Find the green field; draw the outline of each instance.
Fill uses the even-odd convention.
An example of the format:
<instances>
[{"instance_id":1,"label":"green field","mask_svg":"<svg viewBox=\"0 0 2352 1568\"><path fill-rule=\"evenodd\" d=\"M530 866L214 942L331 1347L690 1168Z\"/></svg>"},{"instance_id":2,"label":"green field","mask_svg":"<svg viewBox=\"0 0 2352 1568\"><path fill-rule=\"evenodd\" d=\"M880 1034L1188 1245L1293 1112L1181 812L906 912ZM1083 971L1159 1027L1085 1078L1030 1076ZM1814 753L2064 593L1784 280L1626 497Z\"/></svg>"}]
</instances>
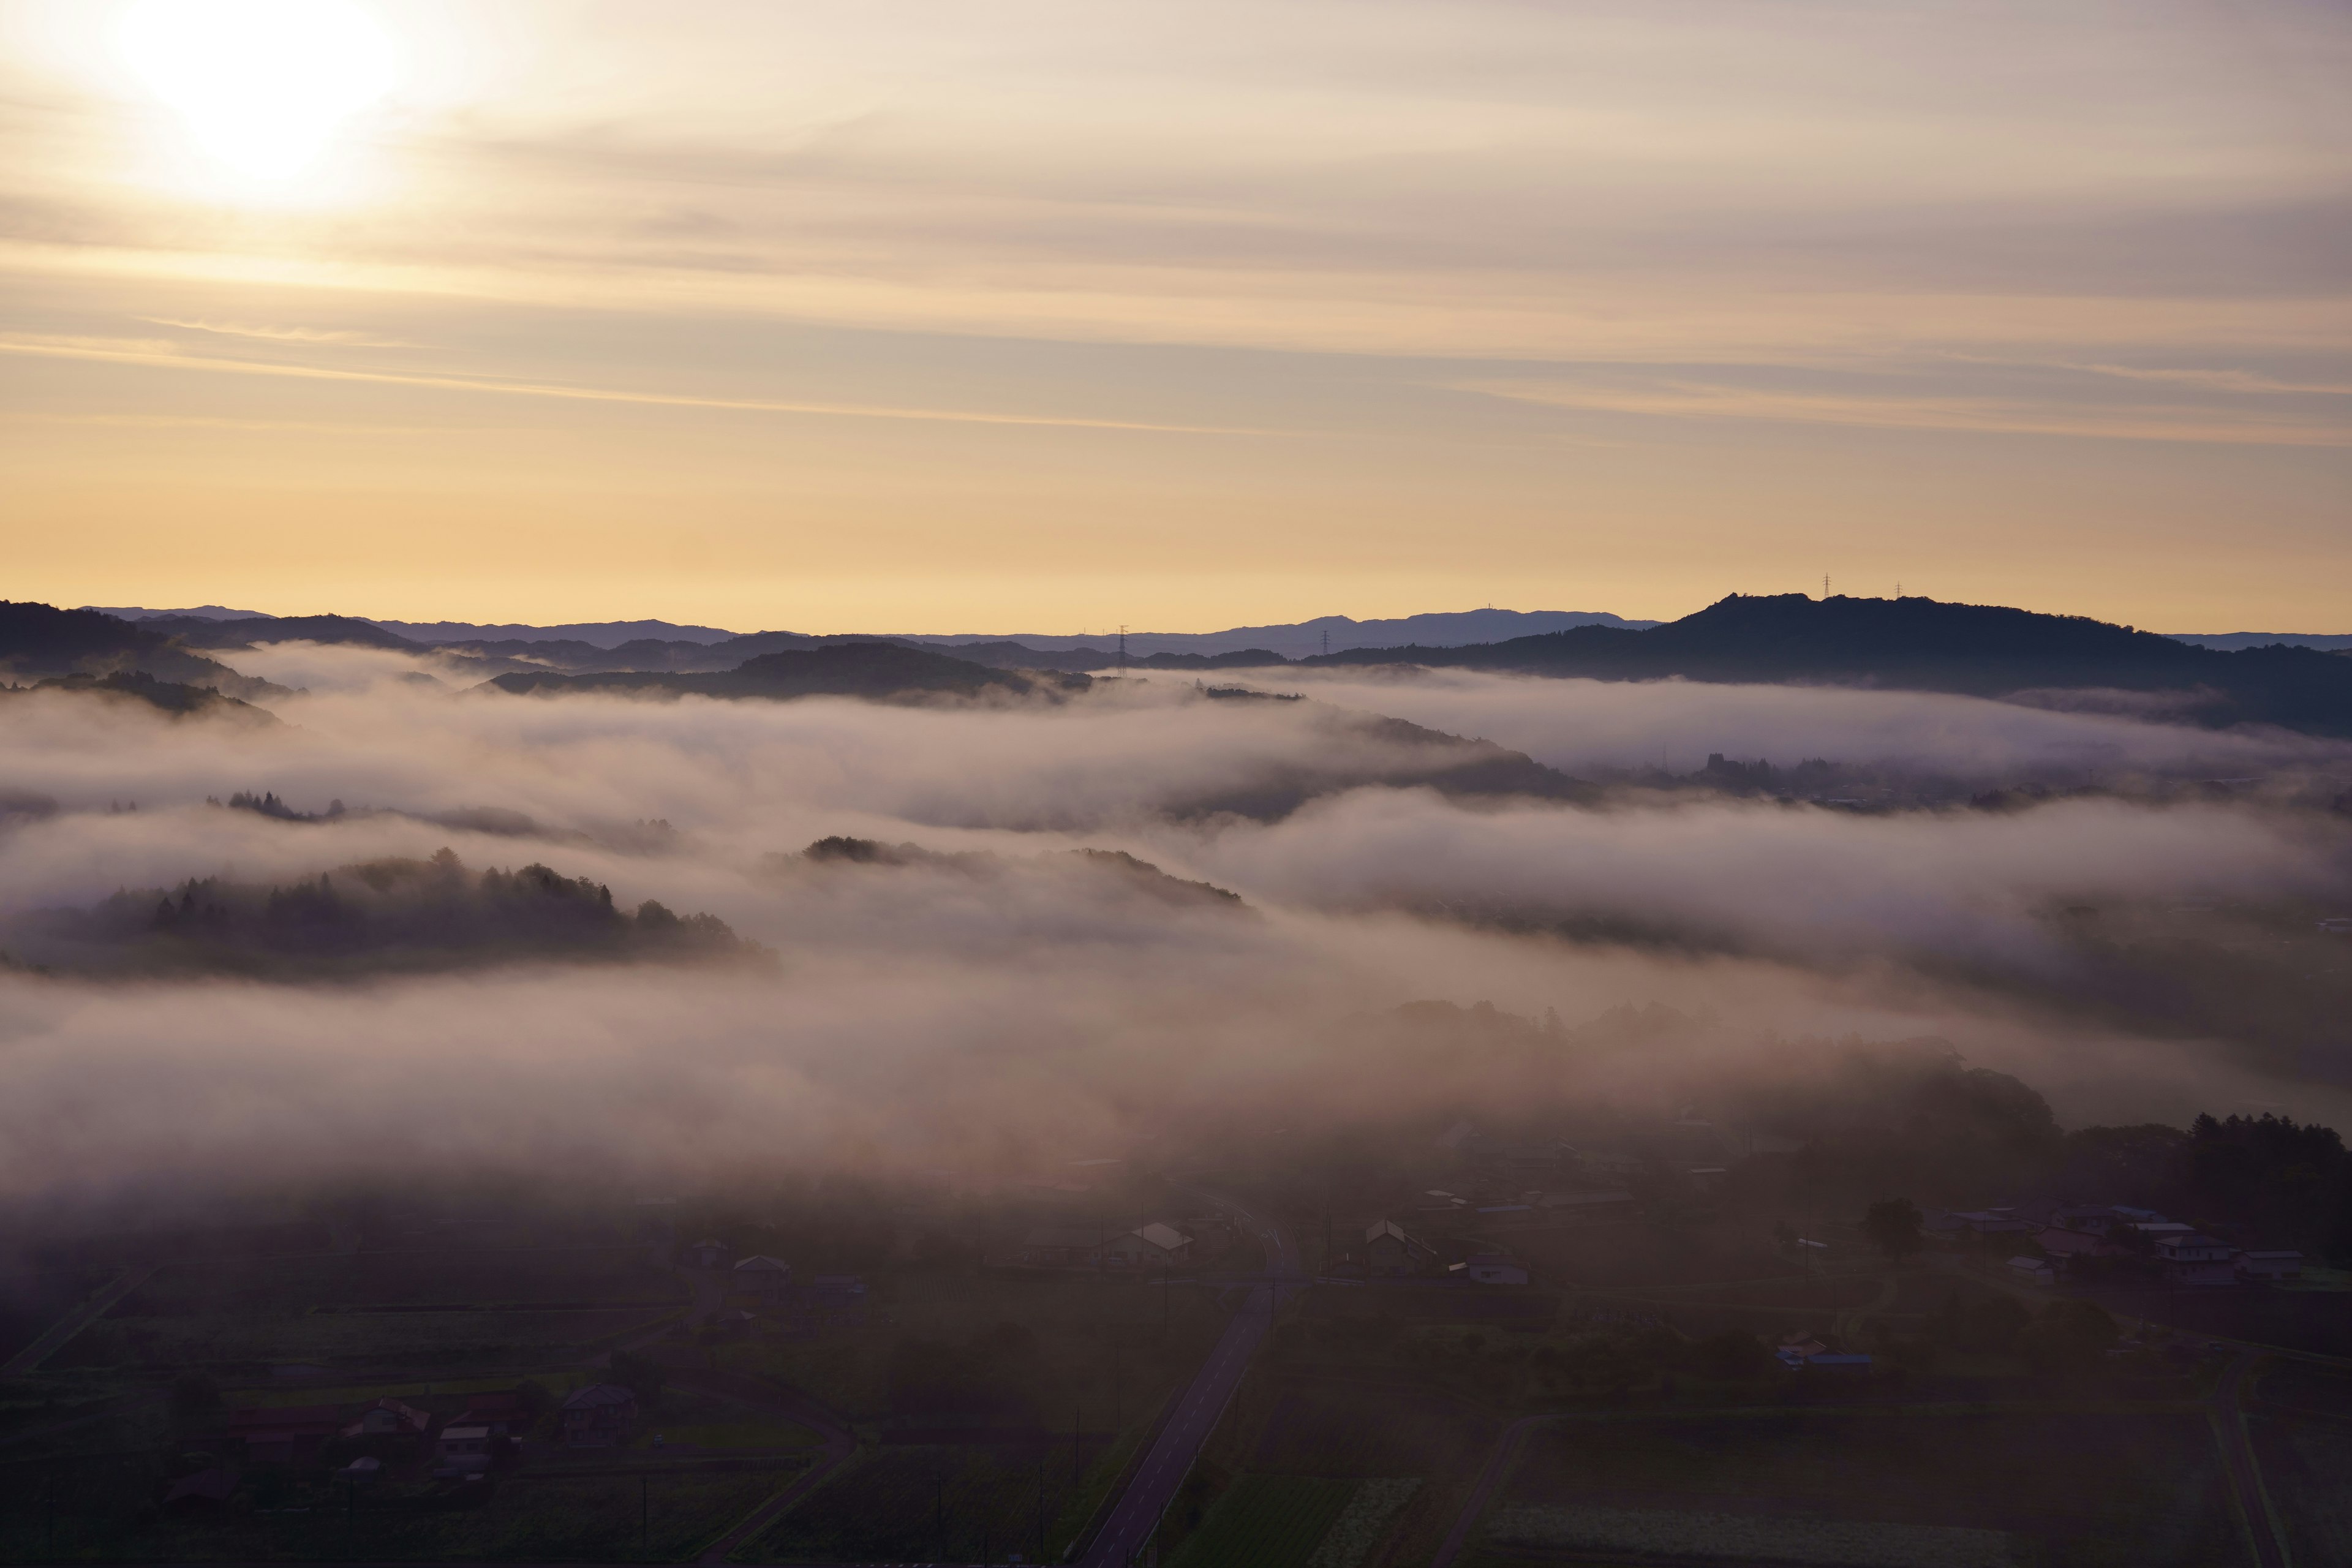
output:
<instances>
[{"instance_id":1,"label":"green field","mask_svg":"<svg viewBox=\"0 0 2352 1568\"><path fill-rule=\"evenodd\" d=\"M1935 1415L1877 1410L1608 1420L1569 1419L1535 1430L1486 1529L1491 1545L1524 1552L1551 1542L1602 1550L1652 1549L1705 1554L1693 1540L1731 1541L1744 1520L1780 1547L1749 1547L1748 1554L1827 1552L1836 1529L1889 1526L1887 1539L1923 1562L1984 1547L1933 1533L1951 1530L2004 1532L2032 1542L2032 1554L2048 1566L2234 1563L2240 1545L2210 1436L2202 1414Z\"/></svg>"},{"instance_id":2,"label":"green field","mask_svg":"<svg viewBox=\"0 0 2352 1568\"><path fill-rule=\"evenodd\" d=\"M740 1556L752 1562L948 1560L978 1562L984 1546L992 1562L1015 1550L1036 1561L1042 1512L1047 1555L1061 1550L1083 1522L1074 1508L1067 1446L1045 1452L1041 1495L1040 1453L1034 1449L963 1447L893 1447L871 1450L802 1501Z\"/></svg>"},{"instance_id":3,"label":"green field","mask_svg":"<svg viewBox=\"0 0 2352 1568\"><path fill-rule=\"evenodd\" d=\"M765 1333L719 1349L718 1364L730 1372L766 1377L804 1390L856 1421L877 1421L893 1414L888 1375L894 1351L904 1338L959 1342L1000 1324L1016 1324L1034 1334L1039 1362L1024 1385L1036 1418L1063 1432L1076 1416L1089 1428L1107 1426L1115 1407L1123 1425L1157 1405L1180 1378L1188 1377L1226 1322L1227 1314L1208 1292L1178 1289L1163 1308L1158 1291L1123 1279L1101 1280L1087 1276L1025 1278L943 1269L916 1276L898 1285L890 1300L895 1323L836 1330L803 1341Z\"/></svg>"},{"instance_id":4,"label":"green field","mask_svg":"<svg viewBox=\"0 0 2352 1568\"><path fill-rule=\"evenodd\" d=\"M279 1316L228 1313L138 1319L110 1315L75 1337L53 1361L60 1367L191 1367L279 1363L337 1364L425 1363L452 1367L526 1363L590 1346L656 1321L674 1308L640 1307L565 1310L413 1312L342 1312Z\"/></svg>"},{"instance_id":5,"label":"green field","mask_svg":"<svg viewBox=\"0 0 2352 1568\"><path fill-rule=\"evenodd\" d=\"M258 1494L267 1510L238 1501L206 1517L161 1516L152 1506L162 1479L149 1463L98 1463L45 1476L18 1476L0 1491L0 1562L86 1559L289 1561L346 1558L642 1561L686 1557L801 1474L799 1464L717 1473L656 1472L647 1477L524 1474L502 1482L488 1500L474 1507L442 1507L430 1489L386 1483L362 1495L352 1509L333 1485L289 1483Z\"/></svg>"},{"instance_id":6,"label":"green field","mask_svg":"<svg viewBox=\"0 0 2352 1568\"><path fill-rule=\"evenodd\" d=\"M1324 1539L1348 1506L1357 1489L1356 1482L1318 1477L1245 1475L1217 1501L1171 1560L1171 1568L1307 1568Z\"/></svg>"}]
</instances>

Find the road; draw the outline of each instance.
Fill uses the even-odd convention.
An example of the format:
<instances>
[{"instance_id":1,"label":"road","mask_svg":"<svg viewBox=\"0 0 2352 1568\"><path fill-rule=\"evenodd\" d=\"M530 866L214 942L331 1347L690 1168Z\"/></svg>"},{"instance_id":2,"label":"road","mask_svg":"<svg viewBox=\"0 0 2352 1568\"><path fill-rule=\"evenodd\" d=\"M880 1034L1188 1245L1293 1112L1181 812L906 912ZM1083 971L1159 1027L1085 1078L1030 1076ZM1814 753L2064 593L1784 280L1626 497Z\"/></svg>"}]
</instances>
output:
<instances>
[{"instance_id":1,"label":"road","mask_svg":"<svg viewBox=\"0 0 2352 1568\"><path fill-rule=\"evenodd\" d=\"M2242 1382L2260 1358L2251 1353L2240 1353L2224 1369L2214 1394L2214 1423L2230 1479L2249 1532L2259 1568L2287 1568L2288 1558L2274 1529L2241 1403Z\"/></svg>"},{"instance_id":2,"label":"road","mask_svg":"<svg viewBox=\"0 0 2352 1568\"><path fill-rule=\"evenodd\" d=\"M1505 1427L1458 1516L1431 1563L1431 1568L1450 1568L1467 1544L1469 1536L1504 1479L1524 1436L1537 1425L1556 1418L1549 1414L1527 1416Z\"/></svg>"},{"instance_id":3,"label":"road","mask_svg":"<svg viewBox=\"0 0 2352 1568\"><path fill-rule=\"evenodd\" d=\"M1089 1568L1125 1568L1147 1542L1223 1415L1271 1323L1284 1290L1307 1281L1291 1237L1276 1222L1226 1198L1212 1197L1263 1244L1266 1255L1265 1281L1254 1288L1178 1402L1138 1471L1082 1561Z\"/></svg>"},{"instance_id":4,"label":"road","mask_svg":"<svg viewBox=\"0 0 2352 1568\"><path fill-rule=\"evenodd\" d=\"M153 1266L126 1268L115 1279L67 1314L4 1364L0 1364L0 1376L21 1376L28 1373L127 1294L157 1272Z\"/></svg>"}]
</instances>

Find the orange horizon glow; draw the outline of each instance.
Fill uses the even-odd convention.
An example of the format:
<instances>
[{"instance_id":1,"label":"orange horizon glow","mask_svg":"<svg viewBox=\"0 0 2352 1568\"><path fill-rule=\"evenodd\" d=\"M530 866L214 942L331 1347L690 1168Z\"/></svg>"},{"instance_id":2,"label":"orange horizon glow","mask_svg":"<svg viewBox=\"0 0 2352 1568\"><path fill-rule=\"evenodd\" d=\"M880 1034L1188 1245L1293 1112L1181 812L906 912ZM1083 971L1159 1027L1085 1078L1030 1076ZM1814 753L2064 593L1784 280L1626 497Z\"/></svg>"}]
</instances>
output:
<instances>
[{"instance_id":1,"label":"orange horizon glow","mask_svg":"<svg viewBox=\"0 0 2352 1568\"><path fill-rule=\"evenodd\" d=\"M0 0L0 91L42 109L0 127L14 226L0 232L11 597L506 622L642 618L818 631L1181 630L1500 605L1671 619L1732 592L1805 591L1820 579L2186 631L2352 631L2352 284L2328 242L2352 184L2352 18L2279 5L2230 15L2110 4L2026 17L1950 7L1756 9L1307 5L1136 16L1032 0L982 18L940 5L572 8L551 0Z\"/></svg>"}]
</instances>

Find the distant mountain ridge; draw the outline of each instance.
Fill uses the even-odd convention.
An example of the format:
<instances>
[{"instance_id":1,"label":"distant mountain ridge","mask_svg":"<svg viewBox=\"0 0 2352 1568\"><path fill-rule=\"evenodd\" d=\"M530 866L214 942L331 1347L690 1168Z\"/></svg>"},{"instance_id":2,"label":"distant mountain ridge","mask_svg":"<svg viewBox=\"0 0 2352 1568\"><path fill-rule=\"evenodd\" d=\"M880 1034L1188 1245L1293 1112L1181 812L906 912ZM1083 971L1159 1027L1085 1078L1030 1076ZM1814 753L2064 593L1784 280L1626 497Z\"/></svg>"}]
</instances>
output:
<instances>
[{"instance_id":1,"label":"distant mountain ridge","mask_svg":"<svg viewBox=\"0 0 2352 1568\"><path fill-rule=\"evenodd\" d=\"M1095 634L911 633L805 634L785 631L743 633L654 619L539 626L405 621L354 616L280 616L210 605L177 610L87 606L128 621L155 623L204 638L234 637L234 642L205 641L203 646L237 646L255 640L264 627L241 627L235 623L256 621L284 638L304 623L340 622L376 626L414 645L433 647L577 643L611 653L627 645L689 644L710 647L757 637L768 644L743 653L830 641L886 641L940 647L1007 643L1056 654L1098 648L1107 663L1115 660L1118 639L1115 631ZM1489 607L1468 611L1428 613L1398 618L1360 621L1343 616L1203 633L1133 632L1126 637L1130 658L1173 654L1216 656L1264 649L1291 659L1324 652L1408 643L1455 647L1594 625L1639 629L1659 624L1599 612L1518 611ZM364 641L353 635L326 640Z\"/></svg>"},{"instance_id":2,"label":"distant mountain ridge","mask_svg":"<svg viewBox=\"0 0 2352 1568\"><path fill-rule=\"evenodd\" d=\"M2093 619L1912 597L1884 599L1794 595L1729 596L1685 618L1639 633L1594 626L1465 648L1402 647L1335 653L1310 665L1415 664L1615 679L1683 679L1720 683L1822 683L1962 693L1996 698L2088 691L2168 694L2175 717L2211 725L2260 721L2315 733L2352 737L2352 659L2310 648L2270 647L2223 652Z\"/></svg>"},{"instance_id":3,"label":"distant mountain ridge","mask_svg":"<svg viewBox=\"0 0 2352 1568\"><path fill-rule=\"evenodd\" d=\"M2247 648L2277 646L2297 647L2329 651L2352 650L2352 634L2232 633L2229 634L2164 634L2177 641L2220 651L2236 651Z\"/></svg>"}]
</instances>

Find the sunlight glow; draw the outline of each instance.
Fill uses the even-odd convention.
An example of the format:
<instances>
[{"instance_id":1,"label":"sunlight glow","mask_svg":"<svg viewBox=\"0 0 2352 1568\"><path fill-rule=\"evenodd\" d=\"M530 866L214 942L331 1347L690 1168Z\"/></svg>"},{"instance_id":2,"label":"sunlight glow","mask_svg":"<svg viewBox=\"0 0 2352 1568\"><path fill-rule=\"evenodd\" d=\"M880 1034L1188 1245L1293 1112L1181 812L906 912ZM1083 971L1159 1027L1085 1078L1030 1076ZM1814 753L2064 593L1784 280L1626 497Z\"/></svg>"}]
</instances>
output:
<instances>
[{"instance_id":1,"label":"sunlight glow","mask_svg":"<svg viewBox=\"0 0 2352 1568\"><path fill-rule=\"evenodd\" d=\"M403 61L394 40L369 9L350 0L138 0L122 16L117 40L127 66L181 121L181 148L213 174L258 192L288 193L314 179L330 162L354 120L383 100L399 84Z\"/></svg>"}]
</instances>

